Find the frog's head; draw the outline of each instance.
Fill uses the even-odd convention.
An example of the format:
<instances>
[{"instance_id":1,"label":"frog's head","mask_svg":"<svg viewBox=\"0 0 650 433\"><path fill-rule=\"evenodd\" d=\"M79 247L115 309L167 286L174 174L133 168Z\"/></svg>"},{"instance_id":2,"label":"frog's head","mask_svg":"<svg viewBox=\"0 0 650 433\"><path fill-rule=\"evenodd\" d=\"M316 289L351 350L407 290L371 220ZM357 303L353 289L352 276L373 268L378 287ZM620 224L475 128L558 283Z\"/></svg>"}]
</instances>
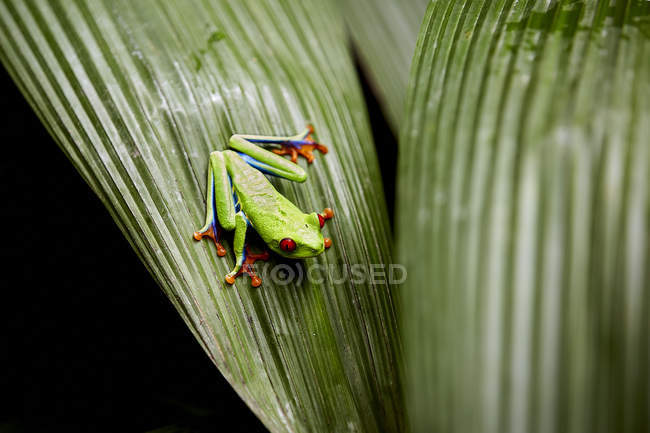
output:
<instances>
[{"instance_id":1,"label":"frog's head","mask_svg":"<svg viewBox=\"0 0 650 433\"><path fill-rule=\"evenodd\" d=\"M272 242L268 243L269 247L274 251L282 256L290 258L307 258L316 256L320 254L332 244L328 238L324 238L321 231L325 220L331 218L332 214L331 210L327 209L323 214L314 213L308 214L303 214L302 218L296 219L290 224L286 224Z\"/></svg>"}]
</instances>

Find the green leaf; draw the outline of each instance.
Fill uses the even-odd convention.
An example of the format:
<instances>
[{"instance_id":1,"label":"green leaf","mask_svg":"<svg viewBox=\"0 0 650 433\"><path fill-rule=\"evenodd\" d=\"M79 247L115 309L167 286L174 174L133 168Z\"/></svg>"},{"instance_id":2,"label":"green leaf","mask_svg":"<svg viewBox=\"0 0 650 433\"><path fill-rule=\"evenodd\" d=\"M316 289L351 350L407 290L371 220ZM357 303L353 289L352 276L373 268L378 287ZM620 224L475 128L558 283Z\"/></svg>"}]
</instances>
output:
<instances>
[{"instance_id":1,"label":"green leaf","mask_svg":"<svg viewBox=\"0 0 650 433\"><path fill-rule=\"evenodd\" d=\"M341 9L362 64L393 128L397 130L402 120L404 100L406 93L410 67L418 33L429 0L338 0Z\"/></svg>"},{"instance_id":2,"label":"green leaf","mask_svg":"<svg viewBox=\"0 0 650 433\"><path fill-rule=\"evenodd\" d=\"M266 426L273 431L397 431L403 423L399 382L400 346L390 285L384 282L356 282L344 276L351 266L391 263L390 232L374 148L357 79L346 45L344 28L337 8L326 1L183 1L126 0L86 1L8 0L0 3L0 58L52 135L106 207L214 363ZM305 211L332 207L337 214L324 230L333 240L333 247L317 258L289 265L293 272L326 269L306 275L294 284L274 284L270 275L260 288L252 288L249 280L241 277L233 288L222 279L233 264L233 257L217 258L213 244L193 241L192 233L203 221L206 170L210 151L224 149L231 133L291 134L303 128L308 121L315 125L318 140L330 146L330 152L308 167L309 181L299 185L273 180L279 191ZM88 249L102 248L100 235L88 243ZM115 292L139 289L127 282Z\"/></svg>"},{"instance_id":3,"label":"green leaf","mask_svg":"<svg viewBox=\"0 0 650 433\"><path fill-rule=\"evenodd\" d=\"M406 123L401 131L398 197L398 259L407 266L409 277L403 290L408 420L416 431L475 432L602 432L648 431L650 327L650 39L650 4L646 1L467 1L435 1L430 5L418 41L407 102Z\"/></svg>"}]
</instances>

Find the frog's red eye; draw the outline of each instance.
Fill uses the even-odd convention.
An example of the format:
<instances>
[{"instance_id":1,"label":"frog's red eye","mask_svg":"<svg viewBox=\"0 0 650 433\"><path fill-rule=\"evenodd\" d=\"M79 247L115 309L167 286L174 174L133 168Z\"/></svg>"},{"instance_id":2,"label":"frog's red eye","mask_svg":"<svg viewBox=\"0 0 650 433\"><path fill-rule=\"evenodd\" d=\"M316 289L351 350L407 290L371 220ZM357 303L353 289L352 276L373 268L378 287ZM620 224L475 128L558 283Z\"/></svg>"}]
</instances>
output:
<instances>
[{"instance_id":1,"label":"frog's red eye","mask_svg":"<svg viewBox=\"0 0 650 433\"><path fill-rule=\"evenodd\" d=\"M320 214L318 214L319 224L320 222L320 227L323 228L325 223L325 218Z\"/></svg>"},{"instance_id":2,"label":"frog's red eye","mask_svg":"<svg viewBox=\"0 0 650 433\"><path fill-rule=\"evenodd\" d=\"M279 245L282 250L286 252L291 252L295 250L296 249L296 245L295 241L290 238L285 238L281 240Z\"/></svg>"}]
</instances>

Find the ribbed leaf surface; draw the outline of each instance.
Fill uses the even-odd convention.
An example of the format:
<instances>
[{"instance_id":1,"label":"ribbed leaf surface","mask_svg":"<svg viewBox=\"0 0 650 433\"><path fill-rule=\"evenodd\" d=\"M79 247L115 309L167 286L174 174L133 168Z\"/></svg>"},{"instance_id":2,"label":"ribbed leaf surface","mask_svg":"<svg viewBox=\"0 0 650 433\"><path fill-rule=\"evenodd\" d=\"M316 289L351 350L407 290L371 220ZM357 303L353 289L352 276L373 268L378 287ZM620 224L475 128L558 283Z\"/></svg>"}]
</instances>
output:
<instances>
[{"instance_id":1,"label":"ribbed leaf surface","mask_svg":"<svg viewBox=\"0 0 650 433\"><path fill-rule=\"evenodd\" d=\"M352 264L390 263L391 255L388 223L373 144L338 9L326 1L156 1L152 0L78 1L35 1L9 0L0 2L0 58L54 137L99 197L218 368L271 431L397 431L402 422L398 373L400 348L390 287L382 282L354 283L344 275ZM318 140L331 146L330 152L308 167L309 180L304 184L273 180L279 190L306 212L332 206L337 216L324 229L333 240L333 247L321 256L289 267L306 271L317 264L332 267L305 276L293 285L275 284L269 275L260 288L252 288L248 278L238 279L234 288L225 284L222 277L233 265L232 254L219 260L210 242L195 243L191 234L203 222L206 173L209 151L224 149L231 133L294 134L309 122L314 123ZM89 249L102 248L100 233L87 244ZM115 291L139 290L127 281Z\"/></svg>"},{"instance_id":2,"label":"ribbed leaf surface","mask_svg":"<svg viewBox=\"0 0 650 433\"><path fill-rule=\"evenodd\" d=\"M650 3L646 1L465 1L432 1L421 30L412 71L406 118L400 145L398 222L399 260L406 264L410 274L403 290L409 410L414 431L469 432L637 432L649 431L650 193Z\"/></svg>"},{"instance_id":3,"label":"ribbed leaf surface","mask_svg":"<svg viewBox=\"0 0 650 433\"><path fill-rule=\"evenodd\" d=\"M410 67L420 26L429 0L338 0L349 30L365 71L371 79L373 88L381 102L390 123L397 130L402 119Z\"/></svg>"}]
</instances>

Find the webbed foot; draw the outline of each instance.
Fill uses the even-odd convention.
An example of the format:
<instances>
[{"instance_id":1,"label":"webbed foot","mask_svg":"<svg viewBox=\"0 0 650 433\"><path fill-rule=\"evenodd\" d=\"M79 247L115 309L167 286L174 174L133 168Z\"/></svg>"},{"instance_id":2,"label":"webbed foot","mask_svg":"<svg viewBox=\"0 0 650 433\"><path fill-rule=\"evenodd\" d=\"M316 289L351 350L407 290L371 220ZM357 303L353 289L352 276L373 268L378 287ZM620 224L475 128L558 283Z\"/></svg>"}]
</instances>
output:
<instances>
[{"instance_id":1,"label":"webbed foot","mask_svg":"<svg viewBox=\"0 0 650 433\"><path fill-rule=\"evenodd\" d=\"M251 278L251 283L253 287L257 287L261 285L261 279L255 272L253 266L257 260L261 260L265 261L269 259L269 252L266 250L259 254L253 254L247 244L245 247L245 258L238 270L231 272L226 275L225 280L228 284L234 284L236 277L245 274L249 275Z\"/></svg>"},{"instance_id":2,"label":"webbed foot","mask_svg":"<svg viewBox=\"0 0 650 433\"><path fill-rule=\"evenodd\" d=\"M279 155L290 155L292 162L297 163L298 157L299 155L304 157L310 165L314 161L315 157L312 151L317 150L324 154L328 153L328 149L325 145L315 142L311 136L314 132L314 129L312 125L308 125L306 134L303 139L290 140L280 143L281 147L280 149L272 149L273 152Z\"/></svg>"},{"instance_id":3,"label":"webbed foot","mask_svg":"<svg viewBox=\"0 0 650 433\"><path fill-rule=\"evenodd\" d=\"M211 224L207 229L201 232L198 231L194 232L193 236L195 240L200 241L204 237L208 237L213 240L217 250L217 255L222 258L226 253L226 251L222 244L219 241L221 234L221 228L216 226L216 233L214 224Z\"/></svg>"}]
</instances>

